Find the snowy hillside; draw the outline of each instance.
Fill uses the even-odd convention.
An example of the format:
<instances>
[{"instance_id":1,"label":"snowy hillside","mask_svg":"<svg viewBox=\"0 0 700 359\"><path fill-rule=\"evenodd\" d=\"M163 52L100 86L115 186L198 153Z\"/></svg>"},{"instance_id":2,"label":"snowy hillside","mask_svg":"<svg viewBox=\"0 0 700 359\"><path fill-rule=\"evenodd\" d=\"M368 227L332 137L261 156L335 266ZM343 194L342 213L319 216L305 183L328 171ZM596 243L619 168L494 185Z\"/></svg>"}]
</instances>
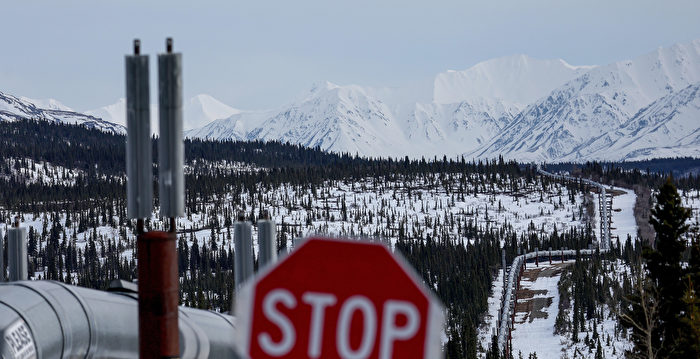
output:
<instances>
[{"instance_id":1,"label":"snowy hillside","mask_svg":"<svg viewBox=\"0 0 700 359\"><path fill-rule=\"evenodd\" d=\"M89 128L94 128L109 132L120 133L125 133L125 128L121 125L106 121L96 117L67 110L68 108L54 100L38 101L44 105L47 105L52 108L42 108L41 105L30 102L28 98L20 98L0 92L0 120L5 121L12 121L20 119L29 119L44 120L59 123L82 125Z\"/></svg>"},{"instance_id":2,"label":"snowy hillside","mask_svg":"<svg viewBox=\"0 0 700 359\"><path fill-rule=\"evenodd\" d=\"M450 71L436 75L432 84L400 89L332 85L315 86L307 97L270 111L241 113L188 132L188 137L277 140L312 146L335 152L349 152L367 156L428 157L445 155L490 158L499 156L522 161L586 161L592 159L618 160L696 154L695 144L690 137L670 143L639 128L631 130L632 123L645 124L641 116L659 116L640 113L655 102L670 116L692 118L692 101L683 101L679 92L700 81L700 39L692 42L659 49L629 61L623 61L603 66L572 66L562 60L538 60L522 55L499 58L483 62L463 71ZM678 130L667 127L684 123L683 130L693 134L700 126L679 117L665 127L671 132ZM616 151L607 150L615 143ZM426 94L432 92L432 100Z\"/></svg>"},{"instance_id":3,"label":"snowy hillside","mask_svg":"<svg viewBox=\"0 0 700 359\"><path fill-rule=\"evenodd\" d=\"M619 62L596 68L556 89L552 93L527 107L502 134L492 140L488 146L472 154L478 156L491 157L501 154L509 158L516 158L528 161L589 160L588 154L598 149L605 160L618 160L625 158L618 153L611 153L606 148L616 140L611 134L623 128L640 110L655 101L672 94L700 81L700 39L692 42L659 49L630 61ZM667 147L667 142L654 142L645 154L649 157L659 157L664 151L655 152L657 147ZM683 101L668 102L671 106L676 103L683 107ZM596 147L588 148L597 139ZM698 129L698 122L690 131Z\"/></svg>"},{"instance_id":4,"label":"snowy hillside","mask_svg":"<svg viewBox=\"0 0 700 359\"><path fill-rule=\"evenodd\" d=\"M73 111L75 110L65 105L59 101L55 99L33 99L26 97L22 96L18 98L25 102L29 102L33 104L37 107L43 109L57 110L66 111Z\"/></svg>"},{"instance_id":5,"label":"snowy hillside","mask_svg":"<svg viewBox=\"0 0 700 359\"><path fill-rule=\"evenodd\" d=\"M678 157L689 156L700 157L700 129L697 124L700 117L700 83L696 83L676 92L672 93L657 100L647 107L643 109L616 131L596 139L588 148L593 152L585 157L595 159L604 159L606 152L614 153L616 157L627 160L639 160L651 158L655 156L672 157Z\"/></svg>"}]
</instances>

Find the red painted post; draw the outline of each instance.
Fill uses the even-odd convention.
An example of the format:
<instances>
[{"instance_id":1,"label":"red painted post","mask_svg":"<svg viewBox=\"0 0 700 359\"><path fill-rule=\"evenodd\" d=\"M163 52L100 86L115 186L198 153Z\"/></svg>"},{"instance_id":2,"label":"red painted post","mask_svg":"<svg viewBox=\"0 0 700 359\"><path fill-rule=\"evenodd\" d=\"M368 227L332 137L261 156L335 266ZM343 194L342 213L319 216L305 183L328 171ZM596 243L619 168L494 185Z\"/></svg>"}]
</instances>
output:
<instances>
[{"instance_id":1,"label":"red painted post","mask_svg":"<svg viewBox=\"0 0 700 359\"><path fill-rule=\"evenodd\" d=\"M138 248L138 289L139 301L138 305L139 317L139 352L141 358L180 358L178 319L178 305L179 293L178 266L176 246L176 235L174 231L168 232L154 231L139 234L137 242ZM174 219L171 223L171 229L174 229Z\"/></svg>"}]
</instances>

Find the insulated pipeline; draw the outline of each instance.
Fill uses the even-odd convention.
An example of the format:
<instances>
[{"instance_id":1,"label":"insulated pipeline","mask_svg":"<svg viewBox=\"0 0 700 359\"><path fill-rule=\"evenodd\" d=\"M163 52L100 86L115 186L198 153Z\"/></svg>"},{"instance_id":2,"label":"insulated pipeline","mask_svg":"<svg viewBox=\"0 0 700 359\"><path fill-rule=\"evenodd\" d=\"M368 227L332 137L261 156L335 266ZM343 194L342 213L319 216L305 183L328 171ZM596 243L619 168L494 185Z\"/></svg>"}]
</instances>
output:
<instances>
[{"instance_id":1,"label":"insulated pipeline","mask_svg":"<svg viewBox=\"0 0 700 359\"><path fill-rule=\"evenodd\" d=\"M132 293L107 292L83 288L52 281L21 281L0 284L0 357L9 359L34 357L39 359L68 358L138 358L138 306L136 295ZM179 355L183 358L238 358L233 342L235 327L231 316L213 312L183 307L179 307Z\"/></svg>"}]
</instances>

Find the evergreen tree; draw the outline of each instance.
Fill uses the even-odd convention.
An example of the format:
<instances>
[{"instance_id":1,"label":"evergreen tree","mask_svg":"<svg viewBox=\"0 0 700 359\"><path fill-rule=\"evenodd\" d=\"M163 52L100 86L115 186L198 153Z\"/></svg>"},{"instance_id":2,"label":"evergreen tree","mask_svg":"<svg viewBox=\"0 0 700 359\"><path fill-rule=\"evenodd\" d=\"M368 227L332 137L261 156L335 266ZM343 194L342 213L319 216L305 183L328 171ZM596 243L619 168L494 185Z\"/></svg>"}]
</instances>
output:
<instances>
[{"instance_id":1,"label":"evergreen tree","mask_svg":"<svg viewBox=\"0 0 700 359\"><path fill-rule=\"evenodd\" d=\"M683 279L684 271L681 262L683 252L686 246L682 237L689 229L689 225L685 223L691 216L690 209L683 207L681 199L670 176L660 189L656 199L657 204L651 211L650 222L654 228L656 236L653 246L644 248L643 256L646 261L647 272L653 286L657 288L660 303L659 308L659 322L655 345L659 348L659 355L665 357L677 354L679 340L687 328L681 321L682 311L685 305L682 301L684 289Z\"/></svg>"},{"instance_id":2,"label":"evergreen tree","mask_svg":"<svg viewBox=\"0 0 700 359\"><path fill-rule=\"evenodd\" d=\"M688 314L693 308L691 291L690 297L683 280L689 278L693 269L693 258L689 266L682 262L682 256L686 246L684 237L691 227L686 223L691 216L690 209L683 207L681 198L670 176L660 188L656 198L656 204L651 211L650 223L656 232L656 237L651 247L647 246L643 249L646 272L639 271L635 286L635 293L630 298L630 306L621 316L623 325L632 328L634 347L631 354L647 358L662 357L699 358L700 352L693 341L692 320L688 321Z\"/></svg>"}]
</instances>

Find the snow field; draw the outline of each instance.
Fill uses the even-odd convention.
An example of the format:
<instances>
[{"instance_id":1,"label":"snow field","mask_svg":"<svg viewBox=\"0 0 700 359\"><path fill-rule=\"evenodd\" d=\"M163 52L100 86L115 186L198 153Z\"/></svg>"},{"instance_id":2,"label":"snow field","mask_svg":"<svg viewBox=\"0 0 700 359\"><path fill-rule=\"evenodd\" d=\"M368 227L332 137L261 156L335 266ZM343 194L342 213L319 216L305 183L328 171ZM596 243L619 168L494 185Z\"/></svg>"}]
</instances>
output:
<instances>
[{"instance_id":1,"label":"snow field","mask_svg":"<svg viewBox=\"0 0 700 359\"><path fill-rule=\"evenodd\" d=\"M537 353L538 358L558 358L562 350L561 337L554 335L554 323L558 313L559 301L558 285L563 265L559 263L541 263L538 268L530 264L524 273L541 271L543 275L539 275L536 279L532 280L524 274L520 282L519 295L525 290L535 292L534 296L530 298L518 298L512 334L512 346L515 357L520 350L525 358L531 353ZM537 315L533 312L529 313L517 310L520 305L534 305L535 300L545 303Z\"/></svg>"},{"instance_id":2,"label":"snow field","mask_svg":"<svg viewBox=\"0 0 700 359\"><path fill-rule=\"evenodd\" d=\"M634 240L637 235L638 229L634 215L634 207L636 199L636 196L633 190L618 187L614 187L614 190L625 192L623 194L613 197L612 206L611 235L611 241L615 241L616 237L619 238L621 243L624 243L628 235Z\"/></svg>"},{"instance_id":3,"label":"snow field","mask_svg":"<svg viewBox=\"0 0 700 359\"><path fill-rule=\"evenodd\" d=\"M560 336L554 333L554 327L559 308L559 293L558 284L562 274L573 261L567 261L563 264L554 262L551 266L547 263L541 263L539 267L529 264L520 282L521 286L519 294L526 290L533 293L530 298L518 298L519 308L535 308L530 312L516 310L514 329L512 333L512 344L514 356L518 358L518 352L522 352L523 357L527 357L531 353L536 353L538 358L586 358L593 357L595 353L595 346L591 347L584 342L586 335L592 339L594 328L599 334L604 358L618 358L624 356L624 352L630 348L631 344L626 336L616 331L618 327L616 316L608 305L603 305L600 309L603 313L603 320L599 322L595 320L586 320L586 326L578 333L579 342L573 342L570 332ZM616 277L621 283L623 271L629 276L629 269L619 261L612 263L614 269L610 275ZM540 275L533 279L526 273L540 271ZM573 302L566 312L571 321L573 316L571 309ZM545 304L539 311L538 307Z\"/></svg>"}]
</instances>

